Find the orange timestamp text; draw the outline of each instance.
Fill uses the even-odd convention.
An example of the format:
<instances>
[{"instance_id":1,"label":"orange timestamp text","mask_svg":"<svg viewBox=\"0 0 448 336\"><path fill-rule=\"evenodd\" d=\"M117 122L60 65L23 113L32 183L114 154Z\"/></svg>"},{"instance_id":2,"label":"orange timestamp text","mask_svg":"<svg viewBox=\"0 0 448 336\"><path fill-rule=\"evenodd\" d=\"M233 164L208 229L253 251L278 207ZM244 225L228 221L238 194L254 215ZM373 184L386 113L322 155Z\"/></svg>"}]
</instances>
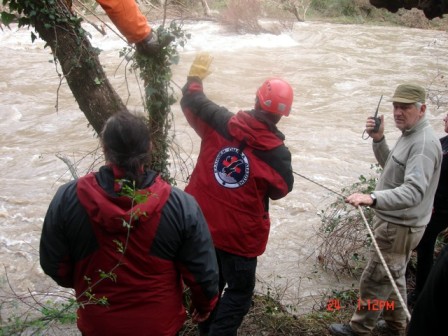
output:
<instances>
[{"instance_id":1,"label":"orange timestamp text","mask_svg":"<svg viewBox=\"0 0 448 336\"><path fill-rule=\"evenodd\" d=\"M395 308L395 301L382 300L378 299L366 299L364 300L358 299L357 308L359 310L377 311L388 310L394 310Z\"/></svg>"},{"instance_id":2,"label":"orange timestamp text","mask_svg":"<svg viewBox=\"0 0 448 336\"><path fill-rule=\"evenodd\" d=\"M358 299L357 306L357 310L379 311L386 310L395 310L395 301L382 300L376 299L368 299L364 300ZM345 307L341 305L340 300L335 298L333 299L329 299L327 303L327 311L337 311Z\"/></svg>"}]
</instances>

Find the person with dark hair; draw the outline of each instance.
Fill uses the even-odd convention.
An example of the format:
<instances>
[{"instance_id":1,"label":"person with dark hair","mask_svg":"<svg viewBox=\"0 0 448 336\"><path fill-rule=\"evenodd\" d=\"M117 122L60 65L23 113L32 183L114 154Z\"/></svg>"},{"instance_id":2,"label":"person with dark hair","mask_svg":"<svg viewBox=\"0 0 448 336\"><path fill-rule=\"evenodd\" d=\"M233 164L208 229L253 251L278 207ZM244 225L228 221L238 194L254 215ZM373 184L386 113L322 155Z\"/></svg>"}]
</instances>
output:
<instances>
[{"instance_id":1,"label":"person with dark hair","mask_svg":"<svg viewBox=\"0 0 448 336\"><path fill-rule=\"evenodd\" d=\"M218 300L218 266L209 230L201 210L193 197L177 188L171 186L156 173L148 168L151 151L150 132L147 121L127 112L119 112L108 119L101 134L101 139L106 162L99 170L65 184L60 187L50 204L44 220L40 243L40 261L43 271L61 286L75 289L76 299L79 305L77 325L83 336L102 335L126 336L130 335L173 336L182 328L186 315L184 304L184 283L191 289L191 309L193 322L200 322L207 318Z\"/></svg>"},{"instance_id":2,"label":"person with dark hair","mask_svg":"<svg viewBox=\"0 0 448 336\"><path fill-rule=\"evenodd\" d=\"M384 134L384 116L379 117L381 121L378 128L376 120L370 116L366 122L366 131L373 140L372 147L375 157L383 170L374 190L371 194L354 193L345 198L345 202L356 207L369 206L373 208L375 215L372 226L373 238L378 246L371 245L368 262L360 278L358 306L352 316L349 324L330 324L329 329L330 333L337 336L370 335L382 313L385 327L391 335L405 335L409 315L406 306L406 295L407 291L405 273L413 249L415 249L422 237L427 223L431 215L433 200L439 179L442 155L440 142L425 116L426 112L426 93L424 88L413 83L405 83L397 86L391 99L395 126L402 132L393 148L389 147Z\"/></svg>"},{"instance_id":3,"label":"person with dark hair","mask_svg":"<svg viewBox=\"0 0 448 336\"><path fill-rule=\"evenodd\" d=\"M408 305L413 306L424 286L431 269L434 262L434 250L436 241L439 234L448 227L448 135L440 139L442 147L443 155L440 178L434 199L433 210L430 220L426 228L423 236L417 247L417 259L415 281L415 287L408 297ZM448 114L444 119L444 130L448 134Z\"/></svg>"},{"instance_id":4,"label":"person with dark hair","mask_svg":"<svg viewBox=\"0 0 448 336\"><path fill-rule=\"evenodd\" d=\"M286 196L292 189L294 180L291 163L291 154L284 142L285 137L276 126L282 117L290 114L293 98L293 90L285 80L278 78L266 79L256 92L256 103L252 110L239 112L235 114L211 101L204 93L202 81L209 72L209 68L212 58L207 54L199 54L191 66L181 101L183 113L191 126L201 138L201 147L197 162L185 191L193 195L197 200L203 211L210 229L217 254L220 271L220 290L223 294L215 310L207 321L199 324L200 335L221 335L230 336L237 335L237 331L250 307L255 286L257 259L265 250L270 229L269 199L277 200Z\"/></svg>"}]
</instances>

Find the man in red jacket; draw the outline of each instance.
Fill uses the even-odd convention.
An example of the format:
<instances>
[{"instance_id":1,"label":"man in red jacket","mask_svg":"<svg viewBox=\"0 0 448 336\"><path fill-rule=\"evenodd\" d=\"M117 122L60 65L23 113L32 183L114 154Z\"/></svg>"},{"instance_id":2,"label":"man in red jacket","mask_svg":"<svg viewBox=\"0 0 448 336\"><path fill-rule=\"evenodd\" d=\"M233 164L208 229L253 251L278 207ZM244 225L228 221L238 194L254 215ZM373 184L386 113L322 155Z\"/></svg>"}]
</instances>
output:
<instances>
[{"instance_id":1,"label":"man in red jacket","mask_svg":"<svg viewBox=\"0 0 448 336\"><path fill-rule=\"evenodd\" d=\"M205 216L211 232L220 268L220 292L227 286L215 310L207 322L199 325L201 335L235 335L250 307L255 284L257 257L265 251L270 228L269 207L269 199L277 200L287 195L293 188L293 174L291 164L291 153L283 143L285 136L275 127L281 117L289 115L293 99L293 91L290 85L282 79L272 78L265 81L257 91L255 108L249 111L241 111L235 114L209 100L203 92L202 80L209 72L211 57L207 55L198 55L190 70L187 83L183 89L183 96L181 106L187 120L201 138L201 148L197 162L185 191L194 196L198 202Z\"/></svg>"},{"instance_id":2,"label":"man in red jacket","mask_svg":"<svg viewBox=\"0 0 448 336\"><path fill-rule=\"evenodd\" d=\"M107 164L95 172L61 186L54 197L45 216L40 244L40 262L43 270L61 286L75 289L78 305L78 327L84 336L106 335L119 336L175 336L182 327L186 314L183 304L183 283L189 286L191 293L193 322L201 322L207 318L218 300L218 268L210 233L200 208L192 196L170 185L154 172L146 168L150 158L150 133L146 122L127 112L114 114L107 122L101 136L102 143Z\"/></svg>"}]
</instances>

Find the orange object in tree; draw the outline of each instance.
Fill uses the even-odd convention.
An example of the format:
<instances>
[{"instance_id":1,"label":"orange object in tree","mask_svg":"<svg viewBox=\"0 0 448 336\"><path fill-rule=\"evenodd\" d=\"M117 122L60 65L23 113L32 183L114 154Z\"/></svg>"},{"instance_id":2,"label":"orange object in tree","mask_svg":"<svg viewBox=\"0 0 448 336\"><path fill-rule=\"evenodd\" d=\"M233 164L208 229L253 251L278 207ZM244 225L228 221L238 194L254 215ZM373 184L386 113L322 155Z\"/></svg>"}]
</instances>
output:
<instances>
[{"instance_id":1,"label":"orange object in tree","mask_svg":"<svg viewBox=\"0 0 448 336\"><path fill-rule=\"evenodd\" d=\"M150 34L151 30L146 18L141 12L135 0L96 0L101 6L103 8L110 19L120 32L127 40L130 43L137 43L143 40Z\"/></svg>"}]
</instances>

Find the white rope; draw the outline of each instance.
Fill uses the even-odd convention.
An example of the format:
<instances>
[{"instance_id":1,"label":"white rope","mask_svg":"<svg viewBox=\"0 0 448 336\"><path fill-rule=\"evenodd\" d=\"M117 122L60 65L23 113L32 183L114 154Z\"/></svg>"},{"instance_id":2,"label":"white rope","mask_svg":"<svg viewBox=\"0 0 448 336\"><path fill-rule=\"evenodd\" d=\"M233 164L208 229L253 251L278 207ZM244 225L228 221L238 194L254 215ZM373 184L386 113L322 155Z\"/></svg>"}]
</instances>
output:
<instances>
[{"instance_id":1,"label":"white rope","mask_svg":"<svg viewBox=\"0 0 448 336\"><path fill-rule=\"evenodd\" d=\"M390 281L397 296L407 316L408 320L412 319L411 318L411 315L406 305L392 276L384 258L375 239L372 231L366 219L362 209L358 204L358 209L360 212L365 224L373 243L375 247L379 257L386 271Z\"/></svg>"},{"instance_id":2,"label":"white rope","mask_svg":"<svg viewBox=\"0 0 448 336\"><path fill-rule=\"evenodd\" d=\"M360 212L366 227L374 245L380 259L386 271L390 281L397 296L406 314L409 321L410 321L411 315L407 307L391 274L386 262L384 258L374 237L373 233L363 212L362 208L358 205L358 209ZM332 190L321 184L316 182L313 180L293 171L293 173L319 186L324 188L337 195L345 198L345 196L337 192Z\"/></svg>"}]
</instances>

